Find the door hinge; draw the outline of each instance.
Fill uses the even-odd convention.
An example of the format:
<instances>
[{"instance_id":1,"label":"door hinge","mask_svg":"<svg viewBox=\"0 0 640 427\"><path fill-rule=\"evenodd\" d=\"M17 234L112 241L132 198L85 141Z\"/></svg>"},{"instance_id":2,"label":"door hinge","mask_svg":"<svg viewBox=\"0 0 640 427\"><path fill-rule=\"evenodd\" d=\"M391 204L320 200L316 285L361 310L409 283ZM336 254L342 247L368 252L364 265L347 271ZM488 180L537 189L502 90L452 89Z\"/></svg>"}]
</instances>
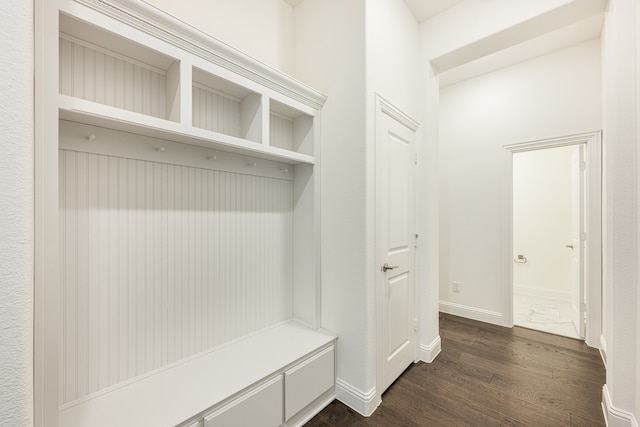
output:
<instances>
[{"instance_id":1,"label":"door hinge","mask_svg":"<svg viewBox=\"0 0 640 427\"><path fill-rule=\"evenodd\" d=\"M415 153L414 154L414 164L417 165L418 163L418 156L417 152Z\"/></svg>"},{"instance_id":2,"label":"door hinge","mask_svg":"<svg viewBox=\"0 0 640 427\"><path fill-rule=\"evenodd\" d=\"M416 232L414 242L414 248L417 248L418 246L418 240L419 236Z\"/></svg>"},{"instance_id":3,"label":"door hinge","mask_svg":"<svg viewBox=\"0 0 640 427\"><path fill-rule=\"evenodd\" d=\"M581 232L580 235L580 241L584 242L585 241L587 240L587 233L585 232Z\"/></svg>"},{"instance_id":4,"label":"door hinge","mask_svg":"<svg viewBox=\"0 0 640 427\"><path fill-rule=\"evenodd\" d=\"M419 323L417 318L414 318L414 331L418 331L418 325Z\"/></svg>"}]
</instances>

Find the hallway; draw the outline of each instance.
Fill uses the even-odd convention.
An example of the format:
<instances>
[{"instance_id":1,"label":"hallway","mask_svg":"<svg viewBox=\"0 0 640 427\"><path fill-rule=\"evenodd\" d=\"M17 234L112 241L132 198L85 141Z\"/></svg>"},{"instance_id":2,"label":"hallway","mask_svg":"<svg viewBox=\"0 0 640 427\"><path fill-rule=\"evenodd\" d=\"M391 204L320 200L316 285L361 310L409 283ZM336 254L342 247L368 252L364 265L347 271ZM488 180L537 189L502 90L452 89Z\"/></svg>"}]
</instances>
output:
<instances>
[{"instance_id":1,"label":"hallway","mask_svg":"<svg viewBox=\"0 0 640 427\"><path fill-rule=\"evenodd\" d=\"M383 396L383 402L370 418L364 418L336 400L306 425L313 426L491 426L503 425L542 426L605 426L600 403L602 390L605 379L605 370L597 350L588 347L581 341L517 327L510 329L445 314L440 314L440 332L442 340L442 352L432 364L420 363L412 365L389 389Z\"/></svg>"}]
</instances>

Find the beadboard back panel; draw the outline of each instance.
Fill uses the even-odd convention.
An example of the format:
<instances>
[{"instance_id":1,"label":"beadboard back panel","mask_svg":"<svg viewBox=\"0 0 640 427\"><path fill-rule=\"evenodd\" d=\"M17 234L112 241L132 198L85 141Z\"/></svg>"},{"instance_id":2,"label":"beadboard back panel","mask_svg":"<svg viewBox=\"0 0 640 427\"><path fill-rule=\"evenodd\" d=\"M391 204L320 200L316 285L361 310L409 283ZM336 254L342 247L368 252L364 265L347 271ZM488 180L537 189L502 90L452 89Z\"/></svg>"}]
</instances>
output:
<instances>
[{"instance_id":1,"label":"beadboard back panel","mask_svg":"<svg viewBox=\"0 0 640 427\"><path fill-rule=\"evenodd\" d=\"M60 37L60 72L59 91L63 94L163 119L168 118L167 105L167 81L166 70L159 69L100 47L82 43L70 36Z\"/></svg>"},{"instance_id":2,"label":"beadboard back panel","mask_svg":"<svg viewBox=\"0 0 640 427\"><path fill-rule=\"evenodd\" d=\"M241 137L241 100L220 92L214 90L203 85L194 84L192 100L193 106L193 126L237 137Z\"/></svg>"},{"instance_id":3,"label":"beadboard back panel","mask_svg":"<svg viewBox=\"0 0 640 427\"><path fill-rule=\"evenodd\" d=\"M270 113L270 137L271 145L290 150L294 150L293 134L294 128L293 119L274 113Z\"/></svg>"},{"instance_id":4,"label":"beadboard back panel","mask_svg":"<svg viewBox=\"0 0 640 427\"><path fill-rule=\"evenodd\" d=\"M67 403L292 317L292 181L60 149L60 237L62 301L61 403Z\"/></svg>"}]
</instances>

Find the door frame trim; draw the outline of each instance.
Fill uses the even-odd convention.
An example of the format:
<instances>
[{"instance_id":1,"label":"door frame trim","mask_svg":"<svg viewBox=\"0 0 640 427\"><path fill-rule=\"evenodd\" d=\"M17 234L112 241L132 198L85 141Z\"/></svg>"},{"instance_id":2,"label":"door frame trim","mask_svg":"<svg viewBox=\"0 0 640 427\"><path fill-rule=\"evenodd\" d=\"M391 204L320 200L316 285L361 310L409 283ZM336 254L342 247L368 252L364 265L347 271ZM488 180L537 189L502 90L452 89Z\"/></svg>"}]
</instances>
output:
<instances>
[{"instance_id":1,"label":"door frame trim","mask_svg":"<svg viewBox=\"0 0 640 427\"><path fill-rule=\"evenodd\" d=\"M503 275L503 318L504 326L513 327L513 265L512 261L513 241L513 154L522 152L580 144L586 144L586 213L587 253L584 261L586 266L586 287L587 315L585 341L591 347L600 348L600 337L602 333L602 197L602 138L601 131L592 132L555 138L503 145L502 149L503 179L503 213L502 250L501 259Z\"/></svg>"}]
</instances>

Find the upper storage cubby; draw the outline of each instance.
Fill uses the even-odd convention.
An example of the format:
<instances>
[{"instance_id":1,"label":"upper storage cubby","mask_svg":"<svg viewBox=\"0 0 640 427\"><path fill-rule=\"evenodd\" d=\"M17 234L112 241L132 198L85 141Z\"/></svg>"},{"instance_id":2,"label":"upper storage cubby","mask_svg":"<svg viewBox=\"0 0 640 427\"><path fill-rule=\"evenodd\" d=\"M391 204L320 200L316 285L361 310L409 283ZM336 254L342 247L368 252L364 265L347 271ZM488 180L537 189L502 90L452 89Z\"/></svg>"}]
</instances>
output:
<instances>
[{"instance_id":1,"label":"upper storage cubby","mask_svg":"<svg viewBox=\"0 0 640 427\"><path fill-rule=\"evenodd\" d=\"M192 104L193 126L199 128L255 142L262 143L262 99L261 95L224 79L194 67L193 72Z\"/></svg>"},{"instance_id":2,"label":"upper storage cubby","mask_svg":"<svg viewBox=\"0 0 640 427\"><path fill-rule=\"evenodd\" d=\"M177 60L108 31L60 13L59 56L59 92L64 95L176 122L180 121L180 64Z\"/></svg>"},{"instance_id":3,"label":"upper storage cubby","mask_svg":"<svg viewBox=\"0 0 640 427\"><path fill-rule=\"evenodd\" d=\"M315 128L325 97L307 86L194 29L177 22L144 2L76 0L59 0L58 21L58 67L59 71L58 92L59 118L70 121L242 155L290 164L315 164Z\"/></svg>"},{"instance_id":4,"label":"upper storage cubby","mask_svg":"<svg viewBox=\"0 0 640 427\"><path fill-rule=\"evenodd\" d=\"M314 155L314 136L313 127L314 121L312 116L282 103L272 99L270 102L270 145L279 148L303 154Z\"/></svg>"}]
</instances>

